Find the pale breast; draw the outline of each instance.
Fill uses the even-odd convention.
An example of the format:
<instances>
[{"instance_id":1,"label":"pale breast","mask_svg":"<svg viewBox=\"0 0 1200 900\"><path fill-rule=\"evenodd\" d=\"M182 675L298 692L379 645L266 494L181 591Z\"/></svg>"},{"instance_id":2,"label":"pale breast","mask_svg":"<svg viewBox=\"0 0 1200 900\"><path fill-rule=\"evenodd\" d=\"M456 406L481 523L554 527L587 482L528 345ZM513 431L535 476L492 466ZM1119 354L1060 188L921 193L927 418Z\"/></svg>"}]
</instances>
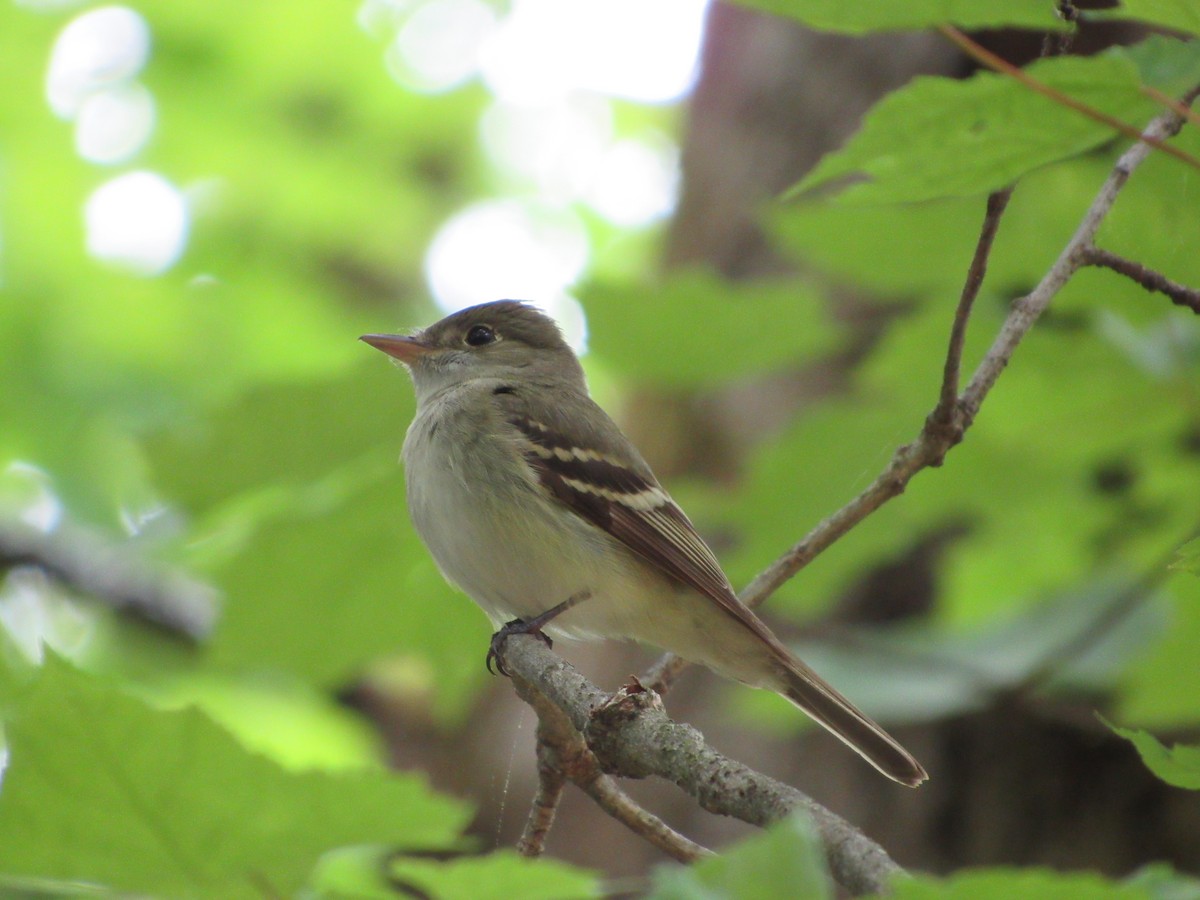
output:
<instances>
[{"instance_id":1,"label":"pale breast","mask_svg":"<svg viewBox=\"0 0 1200 900\"><path fill-rule=\"evenodd\" d=\"M411 426L403 448L410 517L444 576L478 603L495 623L536 615L584 589L612 580L604 545L610 538L549 498L521 458L507 430L482 428L482 423L456 423L456 417L466 415L462 404L449 396L440 405L421 412ZM574 614L570 618L581 625L590 615ZM474 434L476 439L461 440L463 434Z\"/></svg>"}]
</instances>

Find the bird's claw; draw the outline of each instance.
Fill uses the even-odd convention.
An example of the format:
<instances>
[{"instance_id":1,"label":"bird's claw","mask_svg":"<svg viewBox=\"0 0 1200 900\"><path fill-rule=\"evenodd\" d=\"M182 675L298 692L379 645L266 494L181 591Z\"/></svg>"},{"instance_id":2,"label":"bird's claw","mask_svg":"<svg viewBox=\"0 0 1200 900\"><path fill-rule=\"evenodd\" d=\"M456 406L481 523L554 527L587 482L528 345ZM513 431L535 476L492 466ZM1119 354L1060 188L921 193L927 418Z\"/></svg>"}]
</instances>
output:
<instances>
[{"instance_id":1,"label":"bird's claw","mask_svg":"<svg viewBox=\"0 0 1200 900\"><path fill-rule=\"evenodd\" d=\"M489 648L485 660L485 665L490 673L509 677L509 673L503 661L503 646L509 637L516 634L528 634L536 637L543 641L549 649L553 647L553 641L541 630L544 622L538 621L539 617L530 621L515 619L506 623L492 635Z\"/></svg>"}]
</instances>

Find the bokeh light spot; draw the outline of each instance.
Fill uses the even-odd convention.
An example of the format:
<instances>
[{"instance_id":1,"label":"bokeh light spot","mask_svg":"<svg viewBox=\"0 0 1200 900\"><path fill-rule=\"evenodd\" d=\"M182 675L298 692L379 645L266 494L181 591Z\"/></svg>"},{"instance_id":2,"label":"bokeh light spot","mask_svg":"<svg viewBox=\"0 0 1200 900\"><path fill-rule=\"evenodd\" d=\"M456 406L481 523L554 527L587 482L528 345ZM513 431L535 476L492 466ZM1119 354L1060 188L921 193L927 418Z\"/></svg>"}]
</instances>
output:
<instances>
[{"instance_id":1,"label":"bokeh light spot","mask_svg":"<svg viewBox=\"0 0 1200 900\"><path fill-rule=\"evenodd\" d=\"M108 6L89 10L77 16L62 29L55 41L46 75L46 94L48 103L56 115L67 120L75 118L87 98L95 92L131 79L139 73L148 59L150 47L150 30L144 18L134 10L121 6Z\"/></svg>"},{"instance_id":2,"label":"bokeh light spot","mask_svg":"<svg viewBox=\"0 0 1200 900\"><path fill-rule=\"evenodd\" d=\"M189 229L189 212L183 195L175 186L156 173L137 171L118 176L97 188L87 200L84 211L88 252L98 259L119 265L141 275L158 275L176 262L183 250Z\"/></svg>"}]
</instances>

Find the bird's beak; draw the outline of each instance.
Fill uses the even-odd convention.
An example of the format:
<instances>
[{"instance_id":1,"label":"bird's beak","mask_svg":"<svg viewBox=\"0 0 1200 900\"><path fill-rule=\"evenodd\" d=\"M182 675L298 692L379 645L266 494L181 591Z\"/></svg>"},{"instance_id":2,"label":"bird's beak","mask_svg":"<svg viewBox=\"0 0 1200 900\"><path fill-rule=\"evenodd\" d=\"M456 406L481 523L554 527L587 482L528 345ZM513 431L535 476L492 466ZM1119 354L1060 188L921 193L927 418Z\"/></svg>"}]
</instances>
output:
<instances>
[{"instance_id":1,"label":"bird's beak","mask_svg":"<svg viewBox=\"0 0 1200 900\"><path fill-rule=\"evenodd\" d=\"M407 365L412 365L422 357L432 352L434 348L422 340L420 336L410 336L386 334L368 334L360 337L362 341Z\"/></svg>"}]
</instances>

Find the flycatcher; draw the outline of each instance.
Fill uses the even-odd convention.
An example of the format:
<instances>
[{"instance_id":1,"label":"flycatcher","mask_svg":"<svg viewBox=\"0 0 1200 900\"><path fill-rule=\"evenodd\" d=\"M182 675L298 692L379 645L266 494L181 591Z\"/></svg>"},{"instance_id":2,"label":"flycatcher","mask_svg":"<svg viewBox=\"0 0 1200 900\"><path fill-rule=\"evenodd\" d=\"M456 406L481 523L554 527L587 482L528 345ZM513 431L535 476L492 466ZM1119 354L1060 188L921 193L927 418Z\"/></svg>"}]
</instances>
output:
<instances>
[{"instance_id":1,"label":"flycatcher","mask_svg":"<svg viewBox=\"0 0 1200 900\"><path fill-rule=\"evenodd\" d=\"M498 627L512 620L568 638L624 638L663 648L738 681L782 694L890 778L914 787L928 776L911 754L795 656L736 595L714 555L620 429L590 397L581 365L551 318L520 302L500 301L464 309L413 335L365 334L363 341L404 363L412 377L418 408L403 445L408 503L413 522L446 579L469 595Z\"/></svg>"}]
</instances>

